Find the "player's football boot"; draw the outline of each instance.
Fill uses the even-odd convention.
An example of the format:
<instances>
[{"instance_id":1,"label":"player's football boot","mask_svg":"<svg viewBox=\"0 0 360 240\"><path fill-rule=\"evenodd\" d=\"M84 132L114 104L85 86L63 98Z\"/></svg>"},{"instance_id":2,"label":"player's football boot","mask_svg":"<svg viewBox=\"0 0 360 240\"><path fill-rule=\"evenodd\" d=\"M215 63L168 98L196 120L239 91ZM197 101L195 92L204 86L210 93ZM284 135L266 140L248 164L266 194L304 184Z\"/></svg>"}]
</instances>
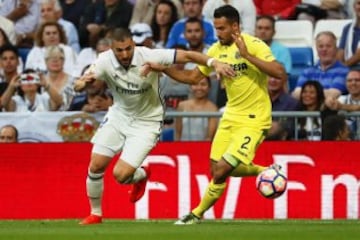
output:
<instances>
[{"instance_id":1,"label":"player's football boot","mask_svg":"<svg viewBox=\"0 0 360 240\"><path fill-rule=\"evenodd\" d=\"M102 217L100 216L94 215L92 214L90 215L82 220L82 221L79 222L80 225L87 225L94 224L98 224L102 223Z\"/></svg>"},{"instance_id":2,"label":"player's football boot","mask_svg":"<svg viewBox=\"0 0 360 240\"><path fill-rule=\"evenodd\" d=\"M191 225L200 223L200 218L196 216L192 213L190 211L190 213L184 216L173 224L177 225Z\"/></svg>"},{"instance_id":3,"label":"player's football boot","mask_svg":"<svg viewBox=\"0 0 360 240\"><path fill-rule=\"evenodd\" d=\"M144 170L146 174L146 177L138 182L133 184L131 189L129 192L130 196L130 200L133 204L134 203L140 199L144 194L147 182L150 177L151 173L151 171L149 167L142 167Z\"/></svg>"}]
</instances>

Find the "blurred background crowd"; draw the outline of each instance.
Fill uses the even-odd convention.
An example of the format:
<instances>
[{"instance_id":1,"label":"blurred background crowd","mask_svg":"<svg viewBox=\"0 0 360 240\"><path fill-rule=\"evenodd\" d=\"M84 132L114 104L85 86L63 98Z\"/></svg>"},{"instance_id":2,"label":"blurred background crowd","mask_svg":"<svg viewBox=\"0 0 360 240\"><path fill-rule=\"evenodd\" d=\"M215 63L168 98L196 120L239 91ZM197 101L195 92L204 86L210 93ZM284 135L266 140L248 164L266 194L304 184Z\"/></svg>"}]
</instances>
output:
<instances>
[{"instance_id":1,"label":"blurred background crowd","mask_svg":"<svg viewBox=\"0 0 360 240\"><path fill-rule=\"evenodd\" d=\"M268 89L274 112L281 111L321 112L318 117L301 116L295 119L290 116L284 117L274 117L273 125L268 136L268 140L289 140L293 139L314 140L356 140L360 137L357 116L345 116L341 114L360 111L360 0L93 0L0 0L0 112L76 111L82 111L90 113L106 111L112 103L112 97L105 84L94 86L81 93L75 93L72 87L73 81L82 74L96 58L98 54L110 48L112 31L118 27L129 28L137 45L152 48L164 48L187 49L205 53L211 44L217 41L216 32L213 25L213 10L225 4L230 4L240 12L242 33L253 35L264 41L271 49L277 60L283 64L288 74L286 79L268 78ZM220 82L214 74L195 85L191 86L177 82L165 75L160 78L161 88L168 112L221 112L226 104L226 94ZM166 132L170 132L169 140L209 140L213 138L219 117L167 117L164 123ZM14 132L13 136L2 136L3 129L0 130L0 142L4 139L17 139L18 132L8 126L3 126L7 132ZM195 64L190 63L176 67L188 69L194 68Z\"/></svg>"}]
</instances>

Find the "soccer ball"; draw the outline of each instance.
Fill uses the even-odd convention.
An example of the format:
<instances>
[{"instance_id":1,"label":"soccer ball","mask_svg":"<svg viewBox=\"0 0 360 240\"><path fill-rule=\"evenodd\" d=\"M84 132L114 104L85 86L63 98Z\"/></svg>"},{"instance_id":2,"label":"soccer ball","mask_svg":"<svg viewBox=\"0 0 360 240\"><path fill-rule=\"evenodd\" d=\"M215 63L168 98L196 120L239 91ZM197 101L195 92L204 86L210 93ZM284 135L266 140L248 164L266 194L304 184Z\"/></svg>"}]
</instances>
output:
<instances>
[{"instance_id":1,"label":"soccer ball","mask_svg":"<svg viewBox=\"0 0 360 240\"><path fill-rule=\"evenodd\" d=\"M267 168L258 175L256 179L256 187L259 193L266 198L272 199L276 198L280 196L285 192L287 184L287 179L284 173L280 169L268 168Z\"/></svg>"}]
</instances>

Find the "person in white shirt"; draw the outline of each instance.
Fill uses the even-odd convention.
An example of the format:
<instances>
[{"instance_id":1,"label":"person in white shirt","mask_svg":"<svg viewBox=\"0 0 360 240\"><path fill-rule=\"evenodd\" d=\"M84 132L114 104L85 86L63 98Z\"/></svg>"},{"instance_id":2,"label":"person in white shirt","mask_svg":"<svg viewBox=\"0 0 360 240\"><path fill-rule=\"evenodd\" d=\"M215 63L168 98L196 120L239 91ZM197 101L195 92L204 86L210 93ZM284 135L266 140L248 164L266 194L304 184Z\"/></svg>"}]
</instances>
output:
<instances>
[{"instance_id":1,"label":"person in white shirt","mask_svg":"<svg viewBox=\"0 0 360 240\"><path fill-rule=\"evenodd\" d=\"M19 76L14 76L3 95L1 97L1 101L6 111L13 112L57 111L62 104L62 97L50 83L46 81L44 77L36 73L32 70L26 70ZM40 87L44 87L46 92L42 93L38 92ZM17 90L19 94L14 94Z\"/></svg>"},{"instance_id":2,"label":"person in white shirt","mask_svg":"<svg viewBox=\"0 0 360 240\"><path fill-rule=\"evenodd\" d=\"M234 71L230 66L200 53L189 51L170 49L151 49L144 47L136 46L129 29L116 29L113 34L112 45L111 49L100 54L97 60L87 73L75 82L74 87L75 91L81 91L96 81L102 80L106 82L113 96L114 104L110 108L98 130L92 139L93 147L86 185L91 208L91 214L79 223L84 225L102 223L102 213L101 202L104 184L103 179L104 173L111 160L118 152L122 152L113 169L114 178L121 184L133 184L130 194L130 201L135 202L143 196L150 171L149 167L140 167L148 153L155 146L160 134L164 117L164 107L159 90L159 73L150 71L150 62L154 62L167 65L175 63L183 63L192 61L215 68L218 74L230 77L234 76Z\"/></svg>"},{"instance_id":3,"label":"person in white shirt","mask_svg":"<svg viewBox=\"0 0 360 240\"><path fill-rule=\"evenodd\" d=\"M59 46L63 49L65 58L64 61L64 71L69 74L73 73L77 57L76 53L70 46L66 45L66 37L61 25L55 22L46 22L41 24L36 34L35 41L36 45L30 51L27 57L25 65L25 69L34 69L38 71L46 72L45 53L46 47L53 46Z\"/></svg>"},{"instance_id":4,"label":"person in white shirt","mask_svg":"<svg viewBox=\"0 0 360 240\"><path fill-rule=\"evenodd\" d=\"M40 8L37 0L16 0L18 1L10 0L4 0L0 8L0 15L7 18L13 22L15 26L15 31L18 39L17 42L19 43L28 37L27 35L32 33L36 28L40 18Z\"/></svg>"},{"instance_id":5,"label":"person in white shirt","mask_svg":"<svg viewBox=\"0 0 360 240\"><path fill-rule=\"evenodd\" d=\"M68 45L73 48L73 50L77 53L81 52L80 51L79 37L76 28L73 23L62 18L62 9L59 1L57 0L40 0L41 12L41 20L42 22L53 21L58 22L63 28L67 38L67 45Z\"/></svg>"}]
</instances>

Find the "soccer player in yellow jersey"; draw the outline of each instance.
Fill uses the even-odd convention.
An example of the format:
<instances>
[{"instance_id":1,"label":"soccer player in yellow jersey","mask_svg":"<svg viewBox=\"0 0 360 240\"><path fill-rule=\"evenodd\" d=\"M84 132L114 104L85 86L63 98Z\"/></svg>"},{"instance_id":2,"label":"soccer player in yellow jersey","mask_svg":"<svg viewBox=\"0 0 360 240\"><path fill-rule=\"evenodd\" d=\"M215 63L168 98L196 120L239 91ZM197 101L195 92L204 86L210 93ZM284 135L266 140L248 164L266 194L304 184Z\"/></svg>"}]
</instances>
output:
<instances>
[{"instance_id":1,"label":"soccer player in yellow jersey","mask_svg":"<svg viewBox=\"0 0 360 240\"><path fill-rule=\"evenodd\" d=\"M265 137L267 132L271 125L271 104L267 89L267 76L283 79L286 74L282 65L277 62L266 44L257 38L246 34L240 34L239 15L236 9L229 5L225 5L215 10L214 15L214 23L219 41L212 45L206 55L212 57L208 60L217 59L231 65L236 74L233 78L222 78L226 91L228 100L221 120L211 147L211 172L212 178L202 199L198 206L187 215L180 219L174 224L191 224L198 223L205 211L215 204L226 188L226 179L230 176L238 177L247 176L255 176L266 168L252 163L256 150ZM178 70L150 63L152 69L162 71L174 79L187 83L195 83L211 73L212 67L200 66L192 70Z\"/></svg>"}]
</instances>

